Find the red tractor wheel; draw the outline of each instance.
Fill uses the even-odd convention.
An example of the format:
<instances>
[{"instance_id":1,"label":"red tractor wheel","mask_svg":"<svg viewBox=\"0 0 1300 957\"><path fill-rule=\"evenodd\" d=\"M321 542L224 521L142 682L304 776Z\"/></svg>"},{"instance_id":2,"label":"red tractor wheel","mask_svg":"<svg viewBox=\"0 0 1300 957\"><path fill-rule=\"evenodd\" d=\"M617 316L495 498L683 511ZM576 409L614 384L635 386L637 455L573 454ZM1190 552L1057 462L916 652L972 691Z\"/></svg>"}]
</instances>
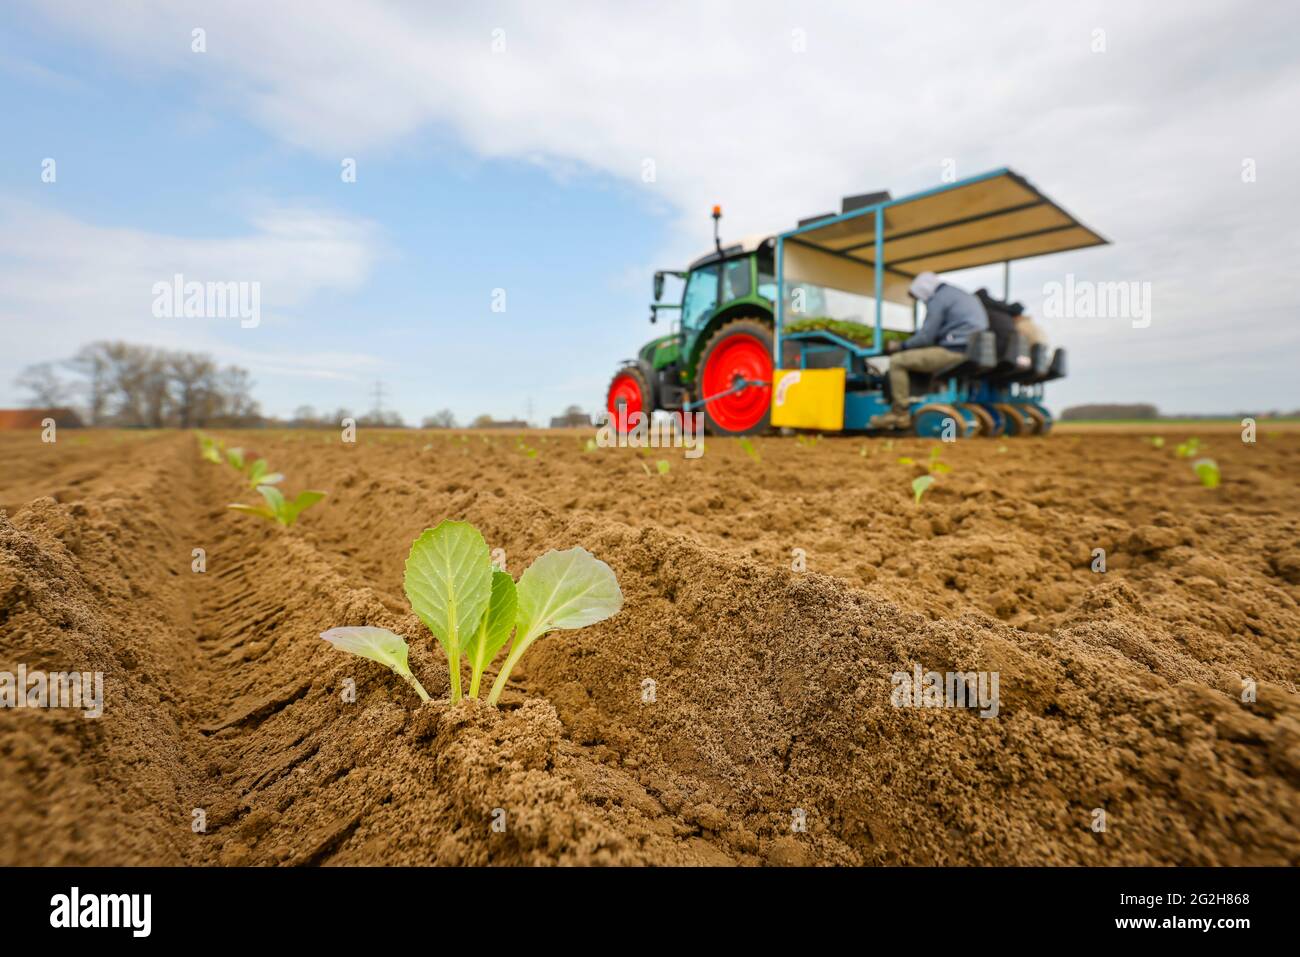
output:
<instances>
[{"instance_id":1,"label":"red tractor wheel","mask_svg":"<svg viewBox=\"0 0 1300 957\"><path fill-rule=\"evenodd\" d=\"M637 425L632 419L633 413L640 413L647 417L652 416L653 404L649 384L641 370L635 364L625 367L615 374L608 389L606 406L611 426L620 434Z\"/></svg>"},{"instance_id":2,"label":"red tractor wheel","mask_svg":"<svg viewBox=\"0 0 1300 957\"><path fill-rule=\"evenodd\" d=\"M764 322L754 319L739 319L727 323L713 335L703 350L696 376L696 399L707 400L702 407L707 432L717 435L744 435L764 431L769 427L773 370L773 348L771 331ZM736 385L743 380L747 384L737 390Z\"/></svg>"}]
</instances>

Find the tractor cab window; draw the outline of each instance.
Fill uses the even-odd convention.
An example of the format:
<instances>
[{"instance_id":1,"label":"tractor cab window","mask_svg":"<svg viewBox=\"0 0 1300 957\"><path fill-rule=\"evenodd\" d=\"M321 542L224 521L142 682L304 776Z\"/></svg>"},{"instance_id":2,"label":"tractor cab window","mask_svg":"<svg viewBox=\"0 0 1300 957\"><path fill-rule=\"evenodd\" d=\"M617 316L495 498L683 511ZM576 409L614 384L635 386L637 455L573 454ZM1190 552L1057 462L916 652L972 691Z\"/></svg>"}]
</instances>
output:
<instances>
[{"instance_id":1,"label":"tractor cab window","mask_svg":"<svg viewBox=\"0 0 1300 957\"><path fill-rule=\"evenodd\" d=\"M756 257L757 275L757 294L775 303L777 296L777 282L772 254L764 249L759 252Z\"/></svg>"},{"instance_id":2,"label":"tractor cab window","mask_svg":"<svg viewBox=\"0 0 1300 957\"><path fill-rule=\"evenodd\" d=\"M691 272L685 288L681 313L683 326L689 328L699 325L701 319L718 305L719 268L716 264L700 268Z\"/></svg>"},{"instance_id":3,"label":"tractor cab window","mask_svg":"<svg viewBox=\"0 0 1300 957\"><path fill-rule=\"evenodd\" d=\"M747 257L730 261L724 265L722 275L722 302L728 302L749 295L751 282L750 271L750 259Z\"/></svg>"}]
</instances>

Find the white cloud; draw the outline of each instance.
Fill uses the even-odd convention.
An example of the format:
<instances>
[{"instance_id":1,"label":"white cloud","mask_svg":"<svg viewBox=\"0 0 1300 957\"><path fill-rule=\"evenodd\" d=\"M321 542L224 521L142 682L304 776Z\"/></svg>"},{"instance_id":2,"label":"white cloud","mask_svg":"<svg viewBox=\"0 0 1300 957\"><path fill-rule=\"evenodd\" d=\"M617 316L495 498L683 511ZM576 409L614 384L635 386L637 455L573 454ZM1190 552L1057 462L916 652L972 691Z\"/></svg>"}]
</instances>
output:
<instances>
[{"instance_id":1,"label":"white cloud","mask_svg":"<svg viewBox=\"0 0 1300 957\"><path fill-rule=\"evenodd\" d=\"M1300 20L1295 6L1194 2L1177 5L1021 3L800 4L771 2L556 5L521 2L460 8L416 2L230 2L219 5L150 0L125 7L42 0L41 11L88 41L114 49L130 69L163 76L182 71L278 139L333 157L397 148L405 137L432 125L448 128L480 155L538 161L560 171L578 164L634 185L678 211L681 240L664 254L682 260L708 245L708 207L721 201L729 236L789 226L798 216L835 208L840 195L888 186L898 194L937 184L942 160L954 159L959 176L1011 165L1116 243L1112 247L1027 262L1015 269L1013 291L1037 307L1043 283L1069 269L1083 278L1151 281L1158 319L1151 330L1105 329L1063 395L1084 388L1096 400L1187 389L1229 343L1251 342L1278 369L1300 362L1294 338L1274 334L1295 306L1294 284L1286 279L1300 249L1294 222L1300 183L1288 174L1300 137L1289 116L1300 91L1300 68L1290 46ZM1145 375L1111 375L1107 356L1121 353ZM1238 393L1267 401L1260 377L1237 378ZM190 52L190 29L207 29L208 53ZM1241 162L1258 163L1258 183L1241 182ZM639 182L645 158L656 163L656 183ZM504 30L505 51L492 52L493 29ZM1194 334L1210 353L1185 355ZM1097 29L1105 30L1106 52L1092 52ZM794 30L806 37L806 52L794 52ZM1180 366L1165 358L1181 348ZM1203 408L1224 404L1207 394ZM1096 330L1077 330L1086 344Z\"/></svg>"},{"instance_id":2,"label":"white cloud","mask_svg":"<svg viewBox=\"0 0 1300 957\"><path fill-rule=\"evenodd\" d=\"M353 292L366 282L378 254L374 227L368 223L300 209L269 210L255 218L247 234L223 238L196 238L90 224L64 214L12 202L0 204L0 322L5 330L6 348L0 362L0 387L8 386L23 365L68 355L82 344L99 339L115 339L214 354L220 360L273 374L318 378L353 378L377 365L379 360L360 354L301 349L291 328L303 321L302 313L324 292ZM153 313L154 283L171 282L177 273L187 281L259 283L262 321L256 329L241 328L239 318L157 318Z\"/></svg>"}]
</instances>

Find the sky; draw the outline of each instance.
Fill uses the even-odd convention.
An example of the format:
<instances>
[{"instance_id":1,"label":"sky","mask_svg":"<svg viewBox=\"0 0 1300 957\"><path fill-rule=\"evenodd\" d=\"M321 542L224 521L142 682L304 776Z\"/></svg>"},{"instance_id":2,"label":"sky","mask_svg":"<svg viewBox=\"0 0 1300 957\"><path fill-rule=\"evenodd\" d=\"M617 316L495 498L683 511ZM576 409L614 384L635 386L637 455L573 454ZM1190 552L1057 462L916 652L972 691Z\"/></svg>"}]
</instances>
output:
<instances>
[{"instance_id":1,"label":"sky","mask_svg":"<svg viewBox=\"0 0 1300 957\"><path fill-rule=\"evenodd\" d=\"M14 380L27 364L64 359L90 340L111 339L202 352L249 369L264 412L286 417L301 405L367 411L380 383L384 405L413 423L440 409L541 422L573 403L594 412L618 363L664 327L647 324L653 270L680 267L712 246L711 206L723 205L723 239L791 228L800 217L838 208L840 196L888 188L897 196L1004 166L1019 172L1112 244L1013 264L1010 292L1039 317L1054 281L1149 283L1150 324L1125 318L1042 317L1052 341L1070 350L1070 377L1048 386L1048 405L1147 401L1172 414L1300 408L1300 332L1295 264L1300 257L1299 123L1300 6L1281 3L774 3L644 3L228 2L16 0L0 25L0 407L24 404ZM156 315L154 286L179 274L189 280L259 284L261 321ZM1002 289L999 267L948 277L958 284Z\"/></svg>"}]
</instances>

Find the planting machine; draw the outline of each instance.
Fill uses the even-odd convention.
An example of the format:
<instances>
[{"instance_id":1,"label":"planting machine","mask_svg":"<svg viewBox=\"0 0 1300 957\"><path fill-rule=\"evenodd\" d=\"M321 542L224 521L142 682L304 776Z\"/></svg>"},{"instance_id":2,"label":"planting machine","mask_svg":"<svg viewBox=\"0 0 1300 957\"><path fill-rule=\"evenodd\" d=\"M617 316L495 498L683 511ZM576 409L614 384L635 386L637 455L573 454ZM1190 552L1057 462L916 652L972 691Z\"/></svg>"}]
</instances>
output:
<instances>
[{"instance_id":1,"label":"planting machine","mask_svg":"<svg viewBox=\"0 0 1300 957\"><path fill-rule=\"evenodd\" d=\"M879 193L844 198L841 212L804 219L794 229L725 246L716 238L721 211L714 207L715 249L683 270L655 273L651 323L663 312L677 312L671 332L648 343L613 376L605 405L617 429L657 412L700 412L710 434L744 435L781 427L836 431L866 431L871 417L890 408L884 363L886 340L905 337L917 327L917 306L907 293L911 281L920 271L945 272L1003 263L1003 300L980 293L990 317L990 330L973 337L960 364L934 376L912 376L912 428L923 437L1045 434L1053 420L1042 401L1044 383L1066 375L1066 350L1027 345L1010 320L1020 307L1007 301L1011 261L1106 243L1015 172L1003 169L898 199ZM684 280L681 303L661 303L667 274ZM886 310L903 315L886 329Z\"/></svg>"}]
</instances>

